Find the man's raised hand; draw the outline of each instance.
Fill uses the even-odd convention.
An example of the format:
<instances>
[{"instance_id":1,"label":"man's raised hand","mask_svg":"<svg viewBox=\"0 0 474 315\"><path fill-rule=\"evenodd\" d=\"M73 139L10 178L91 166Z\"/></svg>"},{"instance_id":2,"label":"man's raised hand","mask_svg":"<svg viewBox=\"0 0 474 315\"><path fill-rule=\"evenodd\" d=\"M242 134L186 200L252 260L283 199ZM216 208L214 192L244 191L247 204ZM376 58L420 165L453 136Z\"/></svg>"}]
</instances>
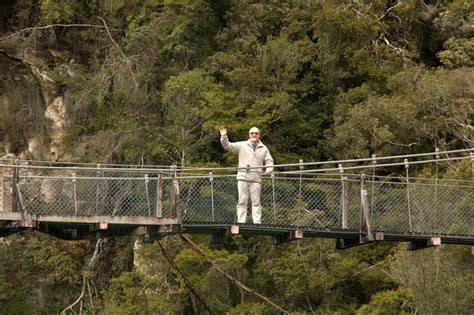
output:
<instances>
[{"instance_id":1,"label":"man's raised hand","mask_svg":"<svg viewBox=\"0 0 474 315\"><path fill-rule=\"evenodd\" d=\"M220 135L223 136L227 134L227 130L225 126L223 125L222 124L219 128Z\"/></svg>"}]
</instances>

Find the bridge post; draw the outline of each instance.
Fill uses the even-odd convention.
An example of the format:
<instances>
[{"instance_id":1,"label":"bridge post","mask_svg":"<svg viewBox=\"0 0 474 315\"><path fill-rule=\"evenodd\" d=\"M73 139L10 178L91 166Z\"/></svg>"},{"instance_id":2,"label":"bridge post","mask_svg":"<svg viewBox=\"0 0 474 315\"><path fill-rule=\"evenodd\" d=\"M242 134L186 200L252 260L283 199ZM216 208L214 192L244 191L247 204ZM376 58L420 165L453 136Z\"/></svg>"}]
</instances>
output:
<instances>
[{"instance_id":1,"label":"bridge post","mask_svg":"<svg viewBox=\"0 0 474 315\"><path fill-rule=\"evenodd\" d=\"M4 195L3 197L4 189L4 178L3 167L1 163L0 164L0 213L3 213L4 211Z\"/></svg>"},{"instance_id":2,"label":"bridge post","mask_svg":"<svg viewBox=\"0 0 474 315\"><path fill-rule=\"evenodd\" d=\"M304 168L303 161L303 159L300 159L299 162L300 175L299 176L299 196L302 197L302 172Z\"/></svg>"},{"instance_id":3,"label":"bridge post","mask_svg":"<svg viewBox=\"0 0 474 315\"><path fill-rule=\"evenodd\" d=\"M361 196L361 224L360 228L361 234L361 241L373 241L374 239L372 232L369 214L370 210L369 209L369 205L367 196L368 194L365 188L365 180L366 174L361 174L360 188ZM362 235L364 232L365 236Z\"/></svg>"},{"instance_id":4,"label":"bridge post","mask_svg":"<svg viewBox=\"0 0 474 315\"><path fill-rule=\"evenodd\" d=\"M439 170L439 166L440 152L439 154L440 150L437 146L435 152L435 160L436 158L435 167L435 175L434 200L434 206L435 220L436 230L439 231L440 229L440 224L438 210L438 196Z\"/></svg>"},{"instance_id":5,"label":"bridge post","mask_svg":"<svg viewBox=\"0 0 474 315\"><path fill-rule=\"evenodd\" d=\"M211 205L212 217L212 221L215 222L215 216L214 199L214 191L213 184L214 180L213 173L211 172L209 172L209 177L211 193Z\"/></svg>"},{"instance_id":6,"label":"bridge post","mask_svg":"<svg viewBox=\"0 0 474 315\"><path fill-rule=\"evenodd\" d=\"M373 218L373 214L375 201L375 195L376 197L375 190L375 178L376 170L377 158L376 154L372 154L372 163L373 167L372 174L371 196L370 216L370 220L371 219Z\"/></svg>"},{"instance_id":7,"label":"bridge post","mask_svg":"<svg viewBox=\"0 0 474 315\"><path fill-rule=\"evenodd\" d=\"M470 153L471 161L471 167L472 177L472 181L474 181L474 153L472 152Z\"/></svg>"},{"instance_id":8,"label":"bridge post","mask_svg":"<svg viewBox=\"0 0 474 315\"><path fill-rule=\"evenodd\" d=\"M149 195L149 191L148 186L149 182L149 178L148 174L145 174L144 177L145 190L147 203L148 216L151 216L151 211Z\"/></svg>"},{"instance_id":9,"label":"bridge post","mask_svg":"<svg viewBox=\"0 0 474 315\"><path fill-rule=\"evenodd\" d=\"M409 171L409 166L408 159L404 159L404 161L406 172L406 184L407 190L406 188L407 194L407 205L408 213L409 227L409 231L412 232L413 231L412 226L411 204L410 199L410 190Z\"/></svg>"},{"instance_id":10,"label":"bridge post","mask_svg":"<svg viewBox=\"0 0 474 315\"><path fill-rule=\"evenodd\" d=\"M12 177L12 212L17 212L18 204L19 200L18 191L18 186L17 186L19 178L19 169L18 167L14 167L13 170ZM14 166L20 165L18 164L20 163L18 159L14 159Z\"/></svg>"},{"instance_id":11,"label":"bridge post","mask_svg":"<svg viewBox=\"0 0 474 315\"><path fill-rule=\"evenodd\" d=\"M72 174L73 191L73 195L74 205L75 214L77 217L78 213L78 208L77 195L76 178L77 178L75 173Z\"/></svg>"},{"instance_id":12,"label":"bridge post","mask_svg":"<svg viewBox=\"0 0 474 315\"><path fill-rule=\"evenodd\" d=\"M163 204L162 200L163 194L163 178L161 173L158 173L157 175L156 198L156 216L158 217L162 217L163 215Z\"/></svg>"},{"instance_id":13,"label":"bridge post","mask_svg":"<svg viewBox=\"0 0 474 315\"><path fill-rule=\"evenodd\" d=\"M96 209L95 214L98 215L99 215L99 195L100 179L101 172L100 167L101 169L101 164L97 164L96 167L96 198L95 203Z\"/></svg>"},{"instance_id":14,"label":"bridge post","mask_svg":"<svg viewBox=\"0 0 474 315\"><path fill-rule=\"evenodd\" d=\"M172 176L171 189L171 201L172 217L176 218L178 222L178 224L181 224L181 214L179 210L179 184L177 176L176 165L173 165L172 168L173 172Z\"/></svg>"},{"instance_id":15,"label":"bridge post","mask_svg":"<svg viewBox=\"0 0 474 315\"><path fill-rule=\"evenodd\" d=\"M341 176L341 198L340 202L341 214L341 228L343 229L347 229L348 227L348 212L347 214L348 209L347 208L348 204L347 181L347 177L343 176L344 171L343 166L342 164L339 164L339 169Z\"/></svg>"},{"instance_id":16,"label":"bridge post","mask_svg":"<svg viewBox=\"0 0 474 315\"><path fill-rule=\"evenodd\" d=\"M276 224L276 213L275 190L275 176L273 172L272 172L271 176L272 190L272 195L273 213L273 220L272 224Z\"/></svg>"}]
</instances>

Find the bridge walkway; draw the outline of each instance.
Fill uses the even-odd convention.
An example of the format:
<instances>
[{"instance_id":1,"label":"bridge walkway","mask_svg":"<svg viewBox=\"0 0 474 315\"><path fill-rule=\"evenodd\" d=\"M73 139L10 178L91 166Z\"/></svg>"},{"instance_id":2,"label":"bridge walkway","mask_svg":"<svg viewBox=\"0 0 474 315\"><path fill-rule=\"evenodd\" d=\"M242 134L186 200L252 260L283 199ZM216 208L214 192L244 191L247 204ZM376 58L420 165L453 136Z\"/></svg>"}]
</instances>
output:
<instances>
[{"instance_id":1,"label":"bridge walkway","mask_svg":"<svg viewBox=\"0 0 474 315\"><path fill-rule=\"evenodd\" d=\"M4 236L27 228L34 229L65 239L82 239L137 234L149 240L173 233L200 233L220 235L225 233L249 235L269 235L278 243L306 237L336 238L341 247L381 240L433 243L474 244L474 181L467 175L474 174L474 149L468 149L412 155L351 160L276 165L274 175L262 179L262 197L263 215L262 224L235 224L237 189L234 168L222 168L132 167L93 165L63 165L21 161L0 164L0 235ZM461 169L470 169L457 178L438 178L439 170L455 164ZM430 173L430 177L418 177L422 169ZM258 171L248 167L247 173Z\"/></svg>"}]
</instances>

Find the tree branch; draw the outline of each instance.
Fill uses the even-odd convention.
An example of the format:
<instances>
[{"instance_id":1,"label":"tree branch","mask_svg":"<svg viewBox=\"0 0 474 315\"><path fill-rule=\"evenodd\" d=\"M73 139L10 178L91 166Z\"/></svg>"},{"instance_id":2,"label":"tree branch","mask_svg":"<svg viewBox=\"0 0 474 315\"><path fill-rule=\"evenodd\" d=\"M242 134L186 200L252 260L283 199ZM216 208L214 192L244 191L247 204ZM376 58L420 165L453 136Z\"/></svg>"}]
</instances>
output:
<instances>
[{"instance_id":1,"label":"tree branch","mask_svg":"<svg viewBox=\"0 0 474 315\"><path fill-rule=\"evenodd\" d=\"M56 27L76 27L101 28L105 28L104 26L92 24L49 24L51 25L32 27L24 28L24 29L17 31L4 37L0 38L0 40L5 40L15 36L23 34L31 31L48 29ZM113 29L111 30L118 31L117 29Z\"/></svg>"},{"instance_id":2,"label":"tree branch","mask_svg":"<svg viewBox=\"0 0 474 315\"><path fill-rule=\"evenodd\" d=\"M378 18L378 20L380 20L386 16L390 11L397 7L401 4L403 4L399 1L396 2L398 3L393 6L387 9L383 15Z\"/></svg>"},{"instance_id":3,"label":"tree branch","mask_svg":"<svg viewBox=\"0 0 474 315\"><path fill-rule=\"evenodd\" d=\"M290 314L290 313L278 305L271 301L271 299L259 293L248 287L232 276L219 266L210 258L206 254L206 253L187 237L180 233L180 238L190 246L192 250L202 257L207 261L212 264L215 269L221 273L232 282L240 288L246 292L253 294L274 307L284 314Z\"/></svg>"},{"instance_id":4,"label":"tree branch","mask_svg":"<svg viewBox=\"0 0 474 315\"><path fill-rule=\"evenodd\" d=\"M117 49L127 65L132 77L132 79L135 85L135 88L138 88L138 82L136 81L134 72L133 72L129 58L125 55L119 46L113 38L110 32L105 20L101 17L98 17L103 23L105 29L111 41Z\"/></svg>"},{"instance_id":5,"label":"tree branch","mask_svg":"<svg viewBox=\"0 0 474 315\"><path fill-rule=\"evenodd\" d=\"M390 43L388 39L384 36L382 37L384 38L382 38L386 44L398 53L404 55L408 52L407 51L401 48L395 46Z\"/></svg>"},{"instance_id":6,"label":"tree branch","mask_svg":"<svg viewBox=\"0 0 474 315\"><path fill-rule=\"evenodd\" d=\"M64 309L61 313L61 315L67 314L66 313L66 311L70 310L70 311L74 312L72 308L77 304L83 300L86 289L88 289L91 306L93 309L93 302L90 287L89 280L86 274L83 274L83 282L81 292L78 298L71 304ZM98 239L96 243L94 252L87 265L85 268L86 269L92 268L96 262L99 256L102 249L102 247L107 241L106 239L100 238L102 239Z\"/></svg>"},{"instance_id":7,"label":"tree branch","mask_svg":"<svg viewBox=\"0 0 474 315\"><path fill-rule=\"evenodd\" d=\"M414 142L407 144L400 143L391 141L392 140L382 140L382 142L386 142L393 145L398 146L404 147L408 147L408 148L414 145L420 144L418 142Z\"/></svg>"}]
</instances>

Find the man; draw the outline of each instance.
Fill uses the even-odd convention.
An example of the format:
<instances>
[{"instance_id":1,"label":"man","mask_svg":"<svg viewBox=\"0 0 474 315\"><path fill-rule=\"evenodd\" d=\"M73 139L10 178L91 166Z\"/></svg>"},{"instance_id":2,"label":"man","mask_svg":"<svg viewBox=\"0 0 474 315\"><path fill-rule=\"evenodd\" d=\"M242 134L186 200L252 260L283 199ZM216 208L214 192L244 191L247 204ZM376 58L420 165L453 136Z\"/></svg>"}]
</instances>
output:
<instances>
[{"instance_id":1,"label":"man","mask_svg":"<svg viewBox=\"0 0 474 315\"><path fill-rule=\"evenodd\" d=\"M254 224L261 224L261 206L260 199L261 187L262 167L265 166L266 168L264 175L270 175L273 171L273 159L268 149L260 140L260 130L256 127L252 127L249 131L249 139L246 141L235 142L233 143L228 141L227 130L225 126L219 126L220 136L220 140L223 147L227 150L238 154L239 160L238 173L237 171L238 188L237 223L245 223L246 221L248 199L250 195L252 206L252 218Z\"/></svg>"}]
</instances>

